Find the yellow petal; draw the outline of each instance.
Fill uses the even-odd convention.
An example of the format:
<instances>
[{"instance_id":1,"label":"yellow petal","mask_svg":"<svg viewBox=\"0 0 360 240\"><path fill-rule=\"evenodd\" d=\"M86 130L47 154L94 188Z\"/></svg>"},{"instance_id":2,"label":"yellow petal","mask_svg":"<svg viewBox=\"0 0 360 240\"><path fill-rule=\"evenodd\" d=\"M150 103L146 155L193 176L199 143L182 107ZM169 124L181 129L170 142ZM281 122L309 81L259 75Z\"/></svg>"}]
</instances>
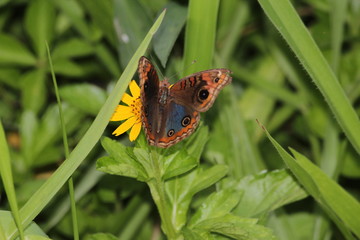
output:
<instances>
[{"instance_id":1,"label":"yellow petal","mask_svg":"<svg viewBox=\"0 0 360 240\"><path fill-rule=\"evenodd\" d=\"M130 84L129 85L130 91L133 97L136 98L140 96L140 88L137 84L135 80L132 80Z\"/></svg>"},{"instance_id":2,"label":"yellow petal","mask_svg":"<svg viewBox=\"0 0 360 240\"><path fill-rule=\"evenodd\" d=\"M136 98L131 97L129 94L125 93L124 94L121 100L121 101L127 104L127 105L131 105L135 99Z\"/></svg>"},{"instance_id":3,"label":"yellow petal","mask_svg":"<svg viewBox=\"0 0 360 240\"><path fill-rule=\"evenodd\" d=\"M137 138L139 134L141 129L141 124L142 126L141 122L138 122L134 124L130 132L129 136L129 140L132 141L136 140L136 138Z\"/></svg>"},{"instance_id":4,"label":"yellow petal","mask_svg":"<svg viewBox=\"0 0 360 240\"><path fill-rule=\"evenodd\" d=\"M133 113L132 111L132 108L127 106L122 105L118 105L115 111L110 119L110 121L119 121L127 119L135 115Z\"/></svg>"},{"instance_id":5,"label":"yellow petal","mask_svg":"<svg viewBox=\"0 0 360 240\"><path fill-rule=\"evenodd\" d=\"M136 118L134 117L132 117L128 119L119 126L112 134L116 136L118 136L122 134L128 130L133 126L136 121Z\"/></svg>"}]
</instances>

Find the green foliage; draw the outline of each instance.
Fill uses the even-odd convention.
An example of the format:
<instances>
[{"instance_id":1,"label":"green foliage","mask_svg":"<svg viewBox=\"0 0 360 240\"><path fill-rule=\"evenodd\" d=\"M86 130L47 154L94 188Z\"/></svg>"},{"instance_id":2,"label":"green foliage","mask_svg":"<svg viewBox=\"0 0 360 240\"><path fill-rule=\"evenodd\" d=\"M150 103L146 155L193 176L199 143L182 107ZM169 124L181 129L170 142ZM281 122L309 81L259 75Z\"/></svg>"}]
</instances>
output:
<instances>
[{"instance_id":1,"label":"green foliage","mask_svg":"<svg viewBox=\"0 0 360 240\"><path fill-rule=\"evenodd\" d=\"M80 239L287 239L359 239L359 188L355 186L360 176L359 148L360 44L360 7L356 0L333 1L245 0L208 1L146 0L56 0L10 1L2 0L0 5L0 172L2 181L0 185L0 239L76 239L78 231ZM133 144L125 136L109 138L117 124L108 121L131 80L139 78L135 72L141 55L150 57L173 83L188 74L210 68L230 68L234 81L221 91L213 107L206 113L201 113L202 122L194 134L169 149L160 149L148 146L143 132ZM51 79L54 72L59 87L55 92ZM70 192L64 185L71 176L75 185L69 184ZM68 142L70 154L67 158L64 142ZM52 65L47 55L46 42L49 46ZM60 121L59 107L62 108L63 122ZM283 149L290 146L292 156ZM59 92L61 105L55 103Z\"/></svg>"}]
</instances>

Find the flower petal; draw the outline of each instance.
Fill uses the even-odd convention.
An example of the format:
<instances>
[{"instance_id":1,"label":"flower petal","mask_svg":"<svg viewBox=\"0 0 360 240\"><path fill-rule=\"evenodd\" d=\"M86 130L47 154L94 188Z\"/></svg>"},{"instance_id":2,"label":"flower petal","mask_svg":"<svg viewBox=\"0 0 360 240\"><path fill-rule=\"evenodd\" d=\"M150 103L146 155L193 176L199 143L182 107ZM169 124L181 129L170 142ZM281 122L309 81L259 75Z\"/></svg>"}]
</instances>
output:
<instances>
[{"instance_id":1,"label":"flower petal","mask_svg":"<svg viewBox=\"0 0 360 240\"><path fill-rule=\"evenodd\" d=\"M141 125L142 125L140 121L136 123L135 123L132 128L129 135L129 140L132 141L136 140L136 139L139 135L141 129Z\"/></svg>"},{"instance_id":2,"label":"flower petal","mask_svg":"<svg viewBox=\"0 0 360 240\"><path fill-rule=\"evenodd\" d=\"M116 136L118 136L122 134L128 130L133 126L136 121L136 118L134 117L132 117L128 119L119 126L112 134Z\"/></svg>"},{"instance_id":3,"label":"flower petal","mask_svg":"<svg viewBox=\"0 0 360 240\"><path fill-rule=\"evenodd\" d=\"M133 97L136 98L140 96L140 88L137 84L135 80L132 80L130 84L129 85L130 91Z\"/></svg>"},{"instance_id":4,"label":"flower petal","mask_svg":"<svg viewBox=\"0 0 360 240\"><path fill-rule=\"evenodd\" d=\"M110 121L119 121L127 119L134 116L133 111L132 113L132 108L127 106L122 105L118 105L115 111L110 119Z\"/></svg>"},{"instance_id":5,"label":"flower petal","mask_svg":"<svg viewBox=\"0 0 360 240\"><path fill-rule=\"evenodd\" d=\"M135 98L126 93L125 92L121 100L121 101L130 106L133 102L134 102Z\"/></svg>"}]
</instances>

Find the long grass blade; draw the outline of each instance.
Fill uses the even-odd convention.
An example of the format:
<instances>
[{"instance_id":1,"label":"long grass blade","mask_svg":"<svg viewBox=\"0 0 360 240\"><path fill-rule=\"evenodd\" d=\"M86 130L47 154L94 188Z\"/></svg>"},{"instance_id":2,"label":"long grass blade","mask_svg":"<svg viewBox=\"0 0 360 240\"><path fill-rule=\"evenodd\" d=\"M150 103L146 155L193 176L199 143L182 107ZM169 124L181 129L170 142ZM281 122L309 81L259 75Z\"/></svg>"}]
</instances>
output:
<instances>
[{"instance_id":1,"label":"long grass blade","mask_svg":"<svg viewBox=\"0 0 360 240\"><path fill-rule=\"evenodd\" d=\"M75 148L70 154L69 158L64 161L64 162L54 173L37 191L25 204L21 209L20 212L23 217L22 223L25 227L35 218L54 196L64 184L93 148L100 138L116 106L123 95L135 71L136 71L139 58L146 52L151 40L161 23L165 13L164 10L153 25L128 64L113 90L88 130ZM13 237L16 231L15 226L9 227L7 236Z\"/></svg>"},{"instance_id":2,"label":"long grass blade","mask_svg":"<svg viewBox=\"0 0 360 240\"><path fill-rule=\"evenodd\" d=\"M18 208L16 194L14 186L13 178L12 174L11 165L10 155L8 147L4 130L0 120L0 153L1 151L0 160L0 173L8 200L11 208L13 217L20 235L20 239L23 240L24 238L24 232L23 227L21 224L21 219Z\"/></svg>"},{"instance_id":3,"label":"long grass blade","mask_svg":"<svg viewBox=\"0 0 360 240\"><path fill-rule=\"evenodd\" d=\"M334 114L339 124L355 149L360 153L360 123L359 118L350 103L350 102L326 60L322 54L308 31L291 4L289 0L258 0L267 15L282 35L307 71L318 88L325 98L330 108Z\"/></svg>"}]
</instances>

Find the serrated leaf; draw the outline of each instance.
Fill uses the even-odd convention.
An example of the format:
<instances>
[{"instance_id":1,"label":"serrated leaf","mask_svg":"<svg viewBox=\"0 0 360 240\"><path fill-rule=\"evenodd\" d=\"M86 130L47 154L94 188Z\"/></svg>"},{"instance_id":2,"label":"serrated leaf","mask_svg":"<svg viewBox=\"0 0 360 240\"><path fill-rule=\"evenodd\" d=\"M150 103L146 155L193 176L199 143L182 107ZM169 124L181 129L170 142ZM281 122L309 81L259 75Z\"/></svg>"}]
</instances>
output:
<instances>
[{"instance_id":1,"label":"serrated leaf","mask_svg":"<svg viewBox=\"0 0 360 240\"><path fill-rule=\"evenodd\" d=\"M190 220L188 224L189 227L193 226L207 219L220 217L230 213L233 208L238 204L243 193L242 191L237 191L232 189L224 190L210 194L202 204L197 210Z\"/></svg>"},{"instance_id":2,"label":"serrated leaf","mask_svg":"<svg viewBox=\"0 0 360 240\"><path fill-rule=\"evenodd\" d=\"M122 165L123 167L132 171L131 176L134 176L140 180L144 181L149 178L147 173L147 169L142 166L135 158L134 154L132 152L132 148L126 147L120 143L117 142L106 137L101 140L101 143L105 150L109 153L110 157L108 158L104 158L96 165L103 168L104 170L106 166L106 172L112 171L112 174L116 174L120 175L127 174L122 168L116 165ZM124 175L127 176L129 175Z\"/></svg>"},{"instance_id":3,"label":"serrated leaf","mask_svg":"<svg viewBox=\"0 0 360 240\"><path fill-rule=\"evenodd\" d=\"M163 67L165 67L170 53L176 40L178 37L185 23L187 15L187 9L180 5L175 2L170 2L164 7L167 9L167 13L162 24L157 32L154 37L154 50L156 54L159 58L161 62Z\"/></svg>"},{"instance_id":4,"label":"serrated leaf","mask_svg":"<svg viewBox=\"0 0 360 240\"><path fill-rule=\"evenodd\" d=\"M193 195L194 194L212 185L217 182L226 175L228 171L228 167L225 165L215 165L208 169L204 170L199 170L197 175L196 177L196 181L192 184L190 192L191 191Z\"/></svg>"},{"instance_id":5,"label":"serrated leaf","mask_svg":"<svg viewBox=\"0 0 360 240\"><path fill-rule=\"evenodd\" d=\"M185 149L187 150L188 154L192 156L196 159L200 159L201 156L204 150L204 148L208 140L209 136L209 129L208 127L201 124L200 125L197 130L185 143Z\"/></svg>"},{"instance_id":6,"label":"serrated leaf","mask_svg":"<svg viewBox=\"0 0 360 240\"><path fill-rule=\"evenodd\" d=\"M139 168L134 167L134 165L122 163L110 157L103 157L99 159L98 158L96 165L96 169L103 172L115 175L119 175L122 176L135 178L143 182L147 180L147 178L143 172L139 171Z\"/></svg>"},{"instance_id":7,"label":"serrated leaf","mask_svg":"<svg viewBox=\"0 0 360 240\"><path fill-rule=\"evenodd\" d=\"M164 170L163 179L165 180L182 174L187 172L197 166L198 162L194 157L189 156L189 155L185 149L182 150L174 153L168 156L164 157L164 166L163 164Z\"/></svg>"},{"instance_id":8,"label":"serrated leaf","mask_svg":"<svg viewBox=\"0 0 360 240\"><path fill-rule=\"evenodd\" d=\"M24 66L32 66L36 64L36 59L28 49L20 42L15 38L13 36L4 34L0 34L0 63L3 64L14 64Z\"/></svg>"},{"instance_id":9,"label":"serrated leaf","mask_svg":"<svg viewBox=\"0 0 360 240\"><path fill-rule=\"evenodd\" d=\"M106 92L102 89L94 85L88 84L72 84L60 88L59 90L61 98L82 111L89 114L96 115L105 101L107 96Z\"/></svg>"},{"instance_id":10,"label":"serrated leaf","mask_svg":"<svg viewBox=\"0 0 360 240\"><path fill-rule=\"evenodd\" d=\"M251 219L241 218L235 215L227 214L227 215L220 217L208 219L201 222L192 228L197 232L204 233L218 233L235 239L254 240L273 240L277 239L273 234L272 230L261 225L257 225L257 219Z\"/></svg>"},{"instance_id":11,"label":"serrated leaf","mask_svg":"<svg viewBox=\"0 0 360 240\"><path fill-rule=\"evenodd\" d=\"M34 0L29 2L26 13L25 20L25 26L26 30L32 41L35 51L40 58L46 56L46 49L45 42L51 43L53 35L55 18L55 10L53 6L52 1L44 0Z\"/></svg>"},{"instance_id":12,"label":"serrated leaf","mask_svg":"<svg viewBox=\"0 0 360 240\"><path fill-rule=\"evenodd\" d=\"M187 220L187 213L193 196L200 191L212 185L217 182L226 175L228 170L226 166L220 165L216 165L206 170L199 168L194 169L194 170L180 176L168 180L165 184L167 195L171 204L173 216L172 217L175 228L179 230L184 226ZM181 211L177 210L181 208Z\"/></svg>"},{"instance_id":13,"label":"serrated leaf","mask_svg":"<svg viewBox=\"0 0 360 240\"><path fill-rule=\"evenodd\" d=\"M154 176L154 172L153 171L154 167L152 165L151 167L152 163L149 161L157 161L153 159L150 158L156 158L150 156L149 152L143 149L138 148L134 148L133 151L134 156L144 169L147 173L147 175L150 179L151 178Z\"/></svg>"},{"instance_id":14,"label":"serrated leaf","mask_svg":"<svg viewBox=\"0 0 360 240\"><path fill-rule=\"evenodd\" d=\"M118 238L113 235L109 233L95 233L97 234L85 235L87 236L83 239L86 240L118 240Z\"/></svg>"},{"instance_id":15,"label":"serrated leaf","mask_svg":"<svg viewBox=\"0 0 360 240\"><path fill-rule=\"evenodd\" d=\"M255 175L250 175L243 178L236 185L236 189L245 193L239 204L234 211L237 215L251 217L266 213L292 202L305 198L307 194L289 172L285 170L278 170L270 172L266 172Z\"/></svg>"},{"instance_id":16,"label":"serrated leaf","mask_svg":"<svg viewBox=\"0 0 360 240\"><path fill-rule=\"evenodd\" d=\"M57 58L66 58L81 57L89 55L93 53L94 52L93 48L88 42L81 39L75 38L70 39L70 40L57 44L52 53L52 58L54 62Z\"/></svg>"},{"instance_id":17,"label":"serrated leaf","mask_svg":"<svg viewBox=\"0 0 360 240\"><path fill-rule=\"evenodd\" d=\"M205 238L204 238L194 231L193 230L186 227L185 226L182 230L182 233L184 237L184 239L189 240L205 240Z\"/></svg>"}]
</instances>

